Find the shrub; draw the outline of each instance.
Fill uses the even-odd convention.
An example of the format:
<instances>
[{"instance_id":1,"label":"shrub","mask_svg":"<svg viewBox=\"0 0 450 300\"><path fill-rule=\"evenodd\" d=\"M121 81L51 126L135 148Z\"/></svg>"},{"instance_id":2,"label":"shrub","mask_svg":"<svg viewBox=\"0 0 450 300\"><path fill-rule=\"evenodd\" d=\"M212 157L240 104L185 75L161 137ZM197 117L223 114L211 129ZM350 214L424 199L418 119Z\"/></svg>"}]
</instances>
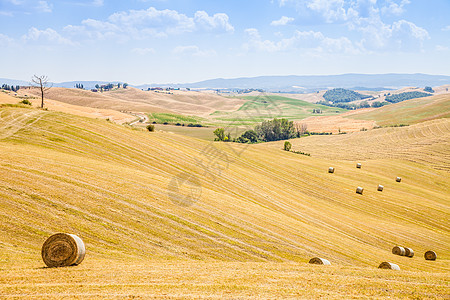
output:
<instances>
[{"instance_id":1,"label":"shrub","mask_svg":"<svg viewBox=\"0 0 450 300\"><path fill-rule=\"evenodd\" d=\"M311 156L310 153L306 153L301 151L292 151L293 153L298 154L304 155L307 156Z\"/></svg>"},{"instance_id":2,"label":"shrub","mask_svg":"<svg viewBox=\"0 0 450 300\"><path fill-rule=\"evenodd\" d=\"M289 141L285 141L284 146L284 150L286 151L290 151L292 147L291 143Z\"/></svg>"},{"instance_id":3,"label":"shrub","mask_svg":"<svg viewBox=\"0 0 450 300\"><path fill-rule=\"evenodd\" d=\"M430 93L434 93L435 92L431 87L427 86L424 88L424 91Z\"/></svg>"},{"instance_id":4,"label":"shrub","mask_svg":"<svg viewBox=\"0 0 450 300\"><path fill-rule=\"evenodd\" d=\"M146 127L148 131L153 132L154 132L155 128L155 126L151 124Z\"/></svg>"},{"instance_id":5,"label":"shrub","mask_svg":"<svg viewBox=\"0 0 450 300\"><path fill-rule=\"evenodd\" d=\"M32 103L27 99L25 99L20 102L18 102L26 105L32 105Z\"/></svg>"}]
</instances>

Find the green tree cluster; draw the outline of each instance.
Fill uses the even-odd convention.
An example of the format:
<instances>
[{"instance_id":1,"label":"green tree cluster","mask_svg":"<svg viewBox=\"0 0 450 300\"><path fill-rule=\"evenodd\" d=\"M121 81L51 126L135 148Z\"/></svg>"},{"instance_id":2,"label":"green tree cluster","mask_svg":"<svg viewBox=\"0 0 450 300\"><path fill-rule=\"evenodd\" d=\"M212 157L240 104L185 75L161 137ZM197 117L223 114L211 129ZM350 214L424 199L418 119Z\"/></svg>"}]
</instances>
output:
<instances>
[{"instance_id":1,"label":"green tree cluster","mask_svg":"<svg viewBox=\"0 0 450 300\"><path fill-rule=\"evenodd\" d=\"M427 86L424 88L424 91L430 93L434 93L435 92L431 87Z\"/></svg>"},{"instance_id":2,"label":"green tree cluster","mask_svg":"<svg viewBox=\"0 0 450 300\"><path fill-rule=\"evenodd\" d=\"M20 86L19 85L13 86L15 85L11 85L11 86L6 84L2 84L1 88L5 90L14 91L12 92L17 92L20 88Z\"/></svg>"},{"instance_id":3,"label":"green tree cluster","mask_svg":"<svg viewBox=\"0 0 450 300\"><path fill-rule=\"evenodd\" d=\"M323 95L324 99L334 104L336 103L347 102L351 102L364 99L371 98L372 96L360 94L360 93L354 91L341 88L334 88L336 89L329 90Z\"/></svg>"},{"instance_id":4,"label":"green tree cluster","mask_svg":"<svg viewBox=\"0 0 450 300\"><path fill-rule=\"evenodd\" d=\"M293 122L286 119L280 119L274 118L276 119L264 121L259 125L255 126L255 131L258 137L258 139L265 142L281 140L286 140L292 138L296 136Z\"/></svg>"},{"instance_id":5,"label":"green tree cluster","mask_svg":"<svg viewBox=\"0 0 450 300\"><path fill-rule=\"evenodd\" d=\"M217 128L214 132L216 142L217 141L233 142L244 143L253 143L274 141L291 139L292 138L299 137L299 134L295 128L293 122L286 119L278 119L274 118L276 119L264 121L259 125L252 129L246 131L240 136L232 140L230 133L226 133L224 128Z\"/></svg>"},{"instance_id":6,"label":"green tree cluster","mask_svg":"<svg viewBox=\"0 0 450 300\"><path fill-rule=\"evenodd\" d=\"M416 91L412 92L406 92L398 94L394 94L392 95L386 96L385 100L388 102L392 103L396 103L412 99L418 98L431 96L431 94L427 93L419 92Z\"/></svg>"}]
</instances>

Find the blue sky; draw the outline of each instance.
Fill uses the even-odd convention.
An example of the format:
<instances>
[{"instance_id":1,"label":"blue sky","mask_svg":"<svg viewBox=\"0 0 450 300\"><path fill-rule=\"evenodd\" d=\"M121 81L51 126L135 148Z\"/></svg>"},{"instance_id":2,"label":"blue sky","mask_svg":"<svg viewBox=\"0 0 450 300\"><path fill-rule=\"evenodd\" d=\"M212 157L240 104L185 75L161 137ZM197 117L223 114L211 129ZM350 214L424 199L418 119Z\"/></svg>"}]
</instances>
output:
<instances>
[{"instance_id":1,"label":"blue sky","mask_svg":"<svg viewBox=\"0 0 450 300\"><path fill-rule=\"evenodd\" d=\"M83 1L75 0L47 1L21 0L0 0L0 55L2 59L0 77L27 80L34 74L46 74L54 82L81 80L125 81L134 84L152 83L191 82L215 78L226 78L268 75L320 75L354 73L421 73L450 75L450 0L275 0L225 1L184 0L142 0L120 1L96 0Z\"/></svg>"}]
</instances>

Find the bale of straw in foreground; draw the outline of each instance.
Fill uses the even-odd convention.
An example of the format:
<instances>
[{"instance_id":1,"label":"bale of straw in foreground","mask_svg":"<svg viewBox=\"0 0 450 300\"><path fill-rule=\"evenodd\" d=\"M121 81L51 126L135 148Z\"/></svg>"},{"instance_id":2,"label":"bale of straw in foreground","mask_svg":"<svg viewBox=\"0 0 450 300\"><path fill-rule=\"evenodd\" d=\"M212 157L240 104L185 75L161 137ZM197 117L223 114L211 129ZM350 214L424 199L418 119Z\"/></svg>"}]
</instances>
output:
<instances>
[{"instance_id":1,"label":"bale of straw in foreground","mask_svg":"<svg viewBox=\"0 0 450 300\"><path fill-rule=\"evenodd\" d=\"M414 252L413 249L405 247L404 246L405 252L405 256L412 258L414 256Z\"/></svg>"},{"instance_id":2,"label":"bale of straw in foreground","mask_svg":"<svg viewBox=\"0 0 450 300\"><path fill-rule=\"evenodd\" d=\"M378 268L385 269L400 270L400 267L396 264L388 262L382 262L379 266Z\"/></svg>"},{"instance_id":3,"label":"bale of straw in foreground","mask_svg":"<svg viewBox=\"0 0 450 300\"><path fill-rule=\"evenodd\" d=\"M313 257L315 258L310 259L309 263L312 264L328 265L332 265L331 264L328 260L321 258L317 257Z\"/></svg>"},{"instance_id":4,"label":"bale of straw in foreground","mask_svg":"<svg viewBox=\"0 0 450 300\"><path fill-rule=\"evenodd\" d=\"M377 191L378 190L379 191L383 191L384 187L383 185L378 185Z\"/></svg>"},{"instance_id":5,"label":"bale of straw in foreground","mask_svg":"<svg viewBox=\"0 0 450 300\"><path fill-rule=\"evenodd\" d=\"M365 190L361 187L357 187L356 192L357 193L362 195L363 194L363 190Z\"/></svg>"},{"instance_id":6,"label":"bale of straw in foreground","mask_svg":"<svg viewBox=\"0 0 450 300\"><path fill-rule=\"evenodd\" d=\"M42 247L42 251L41 252L44 263L49 267L62 267L76 265L80 264L83 260L85 256L85 246L82 240L77 236L72 234L58 233L49 237L45 242Z\"/></svg>"},{"instance_id":7,"label":"bale of straw in foreground","mask_svg":"<svg viewBox=\"0 0 450 300\"><path fill-rule=\"evenodd\" d=\"M330 173L334 173L335 170L334 167L329 167L328 172Z\"/></svg>"},{"instance_id":8,"label":"bale of straw in foreground","mask_svg":"<svg viewBox=\"0 0 450 300\"><path fill-rule=\"evenodd\" d=\"M357 163L356 166L356 168L361 168L362 167L361 163Z\"/></svg>"},{"instance_id":9,"label":"bale of straw in foreground","mask_svg":"<svg viewBox=\"0 0 450 300\"><path fill-rule=\"evenodd\" d=\"M392 253L396 255L404 256L406 252L404 247L396 246L394 248L393 246Z\"/></svg>"},{"instance_id":10,"label":"bale of straw in foreground","mask_svg":"<svg viewBox=\"0 0 450 300\"><path fill-rule=\"evenodd\" d=\"M424 256L426 260L433 260L433 261L437 259L437 256L435 252L430 250L430 251L425 252Z\"/></svg>"},{"instance_id":11,"label":"bale of straw in foreground","mask_svg":"<svg viewBox=\"0 0 450 300\"><path fill-rule=\"evenodd\" d=\"M396 180L396 182L401 182L402 178L401 180L401 177L397 177Z\"/></svg>"}]
</instances>

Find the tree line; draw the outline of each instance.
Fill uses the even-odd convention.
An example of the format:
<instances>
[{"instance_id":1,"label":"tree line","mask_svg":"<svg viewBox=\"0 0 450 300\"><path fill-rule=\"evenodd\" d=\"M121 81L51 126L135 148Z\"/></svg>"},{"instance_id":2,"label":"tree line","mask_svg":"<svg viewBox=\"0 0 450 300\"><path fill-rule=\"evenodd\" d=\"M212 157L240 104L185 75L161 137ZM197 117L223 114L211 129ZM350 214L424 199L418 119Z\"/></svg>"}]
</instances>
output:
<instances>
[{"instance_id":1,"label":"tree line","mask_svg":"<svg viewBox=\"0 0 450 300\"><path fill-rule=\"evenodd\" d=\"M20 89L20 86L19 85L13 86L15 85L11 85L11 86L6 84L2 84L1 88L5 90L16 92Z\"/></svg>"},{"instance_id":2,"label":"tree line","mask_svg":"<svg viewBox=\"0 0 450 300\"><path fill-rule=\"evenodd\" d=\"M252 129L246 131L240 136L233 139L230 133L227 133L224 128L217 128L214 132L216 142L217 141L245 143L254 143L275 141L301 137L301 136L310 134L307 130L307 125L305 124L295 123L286 119L276 119L263 121L262 123L257 125Z\"/></svg>"},{"instance_id":3,"label":"tree line","mask_svg":"<svg viewBox=\"0 0 450 300\"><path fill-rule=\"evenodd\" d=\"M396 103L401 102L407 100L418 98L431 96L431 94L427 93L419 92L416 91L412 92L405 92L403 93L390 95L386 96L385 100L388 102L392 103Z\"/></svg>"}]
</instances>

